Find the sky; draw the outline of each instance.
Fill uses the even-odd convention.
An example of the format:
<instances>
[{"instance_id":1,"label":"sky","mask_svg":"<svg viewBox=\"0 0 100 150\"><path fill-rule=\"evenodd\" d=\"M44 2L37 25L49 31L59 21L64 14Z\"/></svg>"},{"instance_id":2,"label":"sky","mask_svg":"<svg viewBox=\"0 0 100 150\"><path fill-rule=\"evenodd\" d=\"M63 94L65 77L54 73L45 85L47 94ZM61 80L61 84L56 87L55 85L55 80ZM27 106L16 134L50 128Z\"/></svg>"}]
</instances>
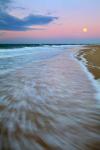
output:
<instances>
[{"instance_id":1,"label":"sky","mask_svg":"<svg viewBox=\"0 0 100 150\"><path fill-rule=\"evenodd\" d=\"M65 44L96 43L100 43L100 0L0 0L0 43L54 43Z\"/></svg>"}]
</instances>

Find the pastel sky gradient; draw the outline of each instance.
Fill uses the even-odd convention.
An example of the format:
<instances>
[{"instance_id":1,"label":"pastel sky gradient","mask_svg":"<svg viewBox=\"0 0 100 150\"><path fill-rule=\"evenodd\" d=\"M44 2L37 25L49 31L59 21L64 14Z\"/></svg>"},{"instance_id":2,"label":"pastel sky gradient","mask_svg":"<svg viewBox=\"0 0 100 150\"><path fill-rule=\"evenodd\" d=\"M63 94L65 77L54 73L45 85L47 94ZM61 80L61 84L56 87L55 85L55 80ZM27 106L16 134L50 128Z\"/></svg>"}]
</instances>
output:
<instances>
[{"instance_id":1,"label":"pastel sky gradient","mask_svg":"<svg viewBox=\"0 0 100 150\"><path fill-rule=\"evenodd\" d=\"M100 43L100 0L0 0L0 43L68 43L78 44L81 43ZM83 31L84 26L88 28L88 32L83 32Z\"/></svg>"}]
</instances>

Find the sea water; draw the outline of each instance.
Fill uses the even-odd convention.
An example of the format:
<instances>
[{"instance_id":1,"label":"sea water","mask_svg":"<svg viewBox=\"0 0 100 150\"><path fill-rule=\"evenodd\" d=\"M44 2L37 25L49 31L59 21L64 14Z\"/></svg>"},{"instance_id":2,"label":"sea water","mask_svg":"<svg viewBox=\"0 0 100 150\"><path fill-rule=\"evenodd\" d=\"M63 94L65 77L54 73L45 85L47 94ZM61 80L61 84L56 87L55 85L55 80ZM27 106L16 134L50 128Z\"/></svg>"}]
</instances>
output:
<instances>
[{"instance_id":1,"label":"sea water","mask_svg":"<svg viewBox=\"0 0 100 150\"><path fill-rule=\"evenodd\" d=\"M74 56L74 53L78 50L83 46L77 45L43 45L45 46L33 47L27 47L8 49L0 49L0 150L14 150L29 150L44 150L42 149L51 150L92 150L99 150L100 146L100 138L99 134L100 124L99 120L100 116L99 106L95 96L97 92L95 87L92 83L93 78L90 80L88 75L87 75L86 71Z\"/></svg>"}]
</instances>

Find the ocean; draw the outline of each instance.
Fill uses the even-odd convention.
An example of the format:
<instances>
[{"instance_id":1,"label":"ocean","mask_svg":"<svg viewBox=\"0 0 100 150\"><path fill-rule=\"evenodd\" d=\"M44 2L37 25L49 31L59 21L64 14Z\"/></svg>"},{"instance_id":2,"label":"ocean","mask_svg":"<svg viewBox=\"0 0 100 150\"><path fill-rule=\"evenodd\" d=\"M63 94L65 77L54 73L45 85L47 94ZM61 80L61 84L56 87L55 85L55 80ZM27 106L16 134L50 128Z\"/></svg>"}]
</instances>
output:
<instances>
[{"instance_id":1,"label":"ocean","mask_svg":"<svg viewBox=\"0 0 100 150\"><path fill-rule=\"evenodd\" d=\"M85 57L87 52L91 49L97 49L92 46L80 45L27 45L2 45L0 48L0 150L43 150L43 149L48 150L99 150L100 146L100 120L99 122L100 114L100 97L99 93L100 89L100 80L98 66L96 67L98 71L91 71L90 63L90 57ZM91 66L94 68L94 65Z\"/></svg>"}]
</instances>

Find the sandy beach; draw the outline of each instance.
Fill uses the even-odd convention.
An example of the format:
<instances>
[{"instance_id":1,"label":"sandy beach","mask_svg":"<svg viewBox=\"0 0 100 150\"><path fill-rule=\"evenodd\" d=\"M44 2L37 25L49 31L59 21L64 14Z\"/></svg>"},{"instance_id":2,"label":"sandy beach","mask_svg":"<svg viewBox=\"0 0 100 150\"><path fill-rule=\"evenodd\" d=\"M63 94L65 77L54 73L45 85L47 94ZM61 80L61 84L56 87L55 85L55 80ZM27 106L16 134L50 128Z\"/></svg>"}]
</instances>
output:
<instances>
[{"instance_id":1,"label":"sandy beach","mask_svg":"<svg viewBox=\"0 0 100 150\"><path fill-rule=\"evenodd\" d=\"M77 56L79 57L76 57L80 60L83 60L83 61L86 66L87 68L88 66L89 71L93 74L95 79L100 79L100 45L91 45L89 46L84 46L83 50L79 51L78 55ZM85 62L84 59L84 57L85 58Z\"/></svg>"},{"instance_id":2,"label":"sandy beach","mask_svg":"<svg viewBox=\"0 0 100 150\"><path fill-rule=\"evenodd\" d=\"M81 66L76 59L77 58L71 57L75 54L71 51L80 48L76 46L76 47L71 47L65 48L64 52L49 59L41 61L28 64L24 67L11 72L0 77L0 86L1 84L0 93L0 150L7 150L5 149L14 150L22 150L20 149L28 150L26 149L34 150L32 149L40 150L44 149L49 150L66 150L66 146L68 150L99 150L100 146L100 138L99 133L100 129L99 122L100 113L98 103L95 98L96 91L91 82L88 78L86 73L83 71Z\"/></svg>"}]
</instances>

